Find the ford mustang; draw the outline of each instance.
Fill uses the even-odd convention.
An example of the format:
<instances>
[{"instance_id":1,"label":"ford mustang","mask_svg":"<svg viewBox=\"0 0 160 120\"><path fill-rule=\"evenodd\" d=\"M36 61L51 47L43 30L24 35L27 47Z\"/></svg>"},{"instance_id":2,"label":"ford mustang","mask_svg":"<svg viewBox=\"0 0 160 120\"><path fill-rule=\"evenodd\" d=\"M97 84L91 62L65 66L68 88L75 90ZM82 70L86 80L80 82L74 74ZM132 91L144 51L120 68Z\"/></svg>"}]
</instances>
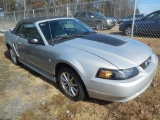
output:
<instances>
[{"instance_id":1,"label":"ford mustang","mask_svg":"<svg viewBox=\"0 0 160 120\"><path fill-rule=\"evenodd\" d=\"M147 45L131 39L113 35L103 34L96 33L96 32L78 20L74 18L60 17L54 17L50 18L45 17L41 18L36 18L26 19L21 21L17 23L16 27L12 30L6 32L5 35L6 40L5 41L11 57L12 62L17 65L21 63L46 77L51 80L55 82L59 83L61 89L64 94L69 98L74 101L83 100L87 96L103 100L119 102L122 102L130 100L138 96L147 89L152 81L156 72L158 62L158 58Z\"/></svg>"}]
</instances>

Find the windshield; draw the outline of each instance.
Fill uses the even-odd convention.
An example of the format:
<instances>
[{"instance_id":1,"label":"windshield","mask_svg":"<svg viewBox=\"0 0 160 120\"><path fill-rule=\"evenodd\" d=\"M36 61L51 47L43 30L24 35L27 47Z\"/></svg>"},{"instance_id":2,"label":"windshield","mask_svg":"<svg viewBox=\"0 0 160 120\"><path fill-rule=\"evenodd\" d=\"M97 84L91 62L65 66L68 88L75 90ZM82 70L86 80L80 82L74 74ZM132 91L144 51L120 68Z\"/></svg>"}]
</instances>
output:
<instances>
[{"instance_id":1,"label":"windshield","mask_svg":"<svg viewBox=\"0 0 160 120\"><path fill-rule=\"evenodd\" d=\"M94 16L100 17L104 17L106 16L101 13L99 12L94 12Z\"/></svg>"},{"instance_id":2,"label":"windshield","mask_svg":"<svg viewBox=\"0 0 160 120\"><path fill-rule=\"evenodd\" d=\"M93 30L84 24L79 21L75 19L60 19L62 20L57 20L47 21L39 24L39 26L41 30L49 44L51 44L51 40L53 42L55 40L60 40L62 37L62 39L66 38L77 37L90 33L92 33L95 31Z\"/></svg>"},{"instance_id":3,"label":"windshield","mask_svg":"<svg viewBox=\"0 0 160 120\"><path fill-rule=\"evenodd\" d=\"M155 12L153 13L152 13L146 16L145 18L152 19L160 19L160 12Z\"/></svg>"}]
</instances>

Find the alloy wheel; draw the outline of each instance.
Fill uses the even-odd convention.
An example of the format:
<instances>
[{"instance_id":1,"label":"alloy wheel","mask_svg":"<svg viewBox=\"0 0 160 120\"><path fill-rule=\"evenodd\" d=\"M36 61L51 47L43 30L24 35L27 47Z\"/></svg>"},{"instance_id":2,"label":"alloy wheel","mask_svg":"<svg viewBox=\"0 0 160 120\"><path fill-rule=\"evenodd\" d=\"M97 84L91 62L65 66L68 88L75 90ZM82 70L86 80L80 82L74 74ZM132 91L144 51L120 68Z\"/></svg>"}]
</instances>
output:
<instances>
[{"instance_id":1,"label":"alloy wheel","mask_svg":"<svg viewBox=\"0 0 160 120\"><path fill-rule=\"evenodd\" d=\"M78 86L73 76L66 72L64 72L61 74L60 81L64 90L69 96L73 97L77 96L78 92Z\"/></svg>"},{"instance_id":2,"label":"alloy wheel","mask_svg":"<svg viewBox=\"0 0 160 120\"><path fill-rule=\"evenodd\" d=\"M128 36L132 35L131 34L131 26L128 26L125 30L125 34Z\"/></svg>"},{"instance_id":3,"label":"alloy wheel","mask_svg":"<svg viewBox=\"0 0 160 120\"><path fill-rule=\"evenodd\" d=\"M103 30L103 24L100 22L99 21L96 25L96 29L99 30Z\"/></svg>"}]
</instances>

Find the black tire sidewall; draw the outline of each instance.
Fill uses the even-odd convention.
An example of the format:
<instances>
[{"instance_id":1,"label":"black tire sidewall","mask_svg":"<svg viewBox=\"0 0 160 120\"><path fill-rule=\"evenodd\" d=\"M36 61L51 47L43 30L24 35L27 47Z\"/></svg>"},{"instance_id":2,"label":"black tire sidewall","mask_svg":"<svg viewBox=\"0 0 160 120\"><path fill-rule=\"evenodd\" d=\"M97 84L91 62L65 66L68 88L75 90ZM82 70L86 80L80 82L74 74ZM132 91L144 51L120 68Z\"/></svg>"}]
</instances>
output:
<instances>
[{"instance_id":1,"label":"black tire sidewall","mask_svg":"<svg viewBox=\"0 0 160 120\"><path fill-rule=\"evenodd\" d=\"M60 70L58 72L58 79L59 85L62 91L65 95L66 96L72 100L75 101L83 100L85 96L83 85L81 79L77 73L75 71L68 67L62 67L64 68L60 68ZM62 86L60 79L61 75L63 72L66 72L70 74L75 80L77 84L78 88L78 94L74 97L71 96L66 93Z\"/></svg>"},{"instance_id":2,"label":"black tire sidewall","mask_svg":"<svg viewBox=\"0 0 160 120\"><path fill-rule=\"evenodd\" d=\"M126 31L129 27L131 30L131 26L127 26L125 30L125 35L129 36L131 35L131 33L130 31L130 35L126 34Z\"/></svg>"},{"instance_id":3,"label":"black tire sidewall","mask_svg":"<svg viewBox=\"0 0 160 120\"><path fill-rule=\"evenodd\" d=\"M96 30L101 31L99 30L103 30L103 23L99 22L96 24L96 26ZM97 29L98 27L97 26L100 25L101 25L101 29Z\"/></svg>"},{"instance_id":4,"label":"black tire sidewall","mask_svg":"<svg viewBox=\"0 0 160 120\"><path fill-rule=\"evenodd\" d=\"M19 63L19 62L13 49L11 48L7 49L9 50L10 57L12 62L16 65L20 64ZM11 54L10 50L13 50L11 51L15 54L16 60L16 61L13 60Z\"/></svg>"}]
</instances>

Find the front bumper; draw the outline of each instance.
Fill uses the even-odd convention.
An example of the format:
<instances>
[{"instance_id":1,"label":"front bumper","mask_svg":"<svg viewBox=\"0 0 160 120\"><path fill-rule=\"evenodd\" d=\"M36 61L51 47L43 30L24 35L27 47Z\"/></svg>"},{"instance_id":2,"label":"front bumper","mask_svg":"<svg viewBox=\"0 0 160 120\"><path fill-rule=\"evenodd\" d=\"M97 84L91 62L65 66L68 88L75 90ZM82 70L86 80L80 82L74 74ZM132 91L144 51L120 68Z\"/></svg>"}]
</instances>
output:
<instances>
[{"instance_id":1,"label":"front bumper","mask_svg":"<svg viewBox=\"0 0 160 120\"><path fill-rule=\"evenodd\" d=\"M93 78L90 82L87 90L90 97L100 99L109 101L122 102L130 100L138 96L142 93L148 88L152 81L156 73L158 62L158 58L156 55L152 54L152 61L148 67L144 69L143 69L139 66L138 68L140 72L140 74L134 77L127 80L109 80L97 78Z\"/></svg>"}]
</instances>

